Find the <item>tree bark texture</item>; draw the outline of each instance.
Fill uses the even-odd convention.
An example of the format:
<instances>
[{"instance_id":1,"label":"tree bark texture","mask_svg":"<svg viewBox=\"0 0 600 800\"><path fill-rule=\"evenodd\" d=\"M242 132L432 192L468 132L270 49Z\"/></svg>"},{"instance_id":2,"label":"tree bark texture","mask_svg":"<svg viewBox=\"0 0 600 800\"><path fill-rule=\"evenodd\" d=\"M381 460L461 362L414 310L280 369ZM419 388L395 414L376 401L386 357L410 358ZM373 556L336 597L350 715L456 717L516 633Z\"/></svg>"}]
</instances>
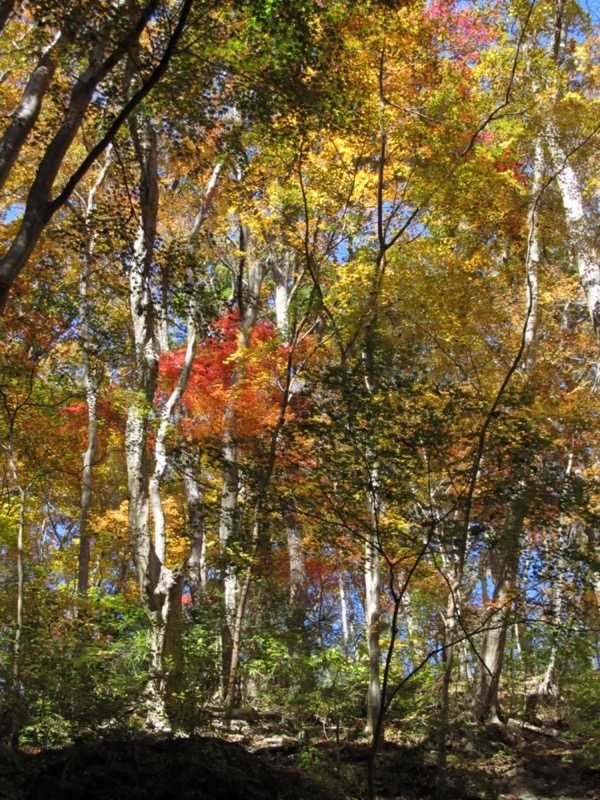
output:
<instances>
[{"instance_id":1,"label":"tree bark texture","mask_svg":"<svg viewBox=\"0 0 600 800\"><path fill-rule=\"evenodd\" d=\"M42 107L43 100L55 74L59 56L64 48L66 36L60 31L44 50L37 65L31 75L18 105L11 116L11 120L0 141L0 188L3 187L9 174L21 151L22 147L36 123Z\"/></svg>"},{"instance_id":2,"label":"tree bark texture","mask_svg":"<svg viewBox=\"0 0 600 800\"><path fill-rule=\"evenodd\" d=\"M290 572L290 604L293 610L302 617L297 621L302 624L306 603L306 573L304 555L302 544L303 534L298 516L296 500L292 497L287 501L284 513L284 522L286 534Z\"/></svg>"},{"instance_id":3,"label":"tree bark texture","mask_svg":"<svg viewBox=\"0 0 600 800\"><path fill-rule=\"evenodd\" d=\"M369 514L371 519L371 527L366 536L365 545L365 615L369 665L369 683L367 695L367 709L366 732L372 735L376 731L378 717L381 710L381 689L380 672L381 650L380 644L381 590L381 576L379 544L377 531L375 502L375 485L368 499ZM372 480L376 483L376 475Z\"/></svg>"},{"instance_id":4,"label":"tree bark texture","mask_svg":"<svg viewBox=\"0 0 600 800\"><path fill-rule=\"evenodd\" d=\"M17 463L11 449L9 453L9 464L14 482L19 496L19 519L17 533L17 586L16 611L12 655L10 693L11 727L11 734L10 741L13 748L18 748L23 718L21 670L25 580L24 575L24 543L26 518L25 514L27 494L24 487L20 483Z\"/></svg>"},{"instance_id":5,"label":"tree bark texture","mask_svg":"<svg viewBox=\"0 0 600 800\"><path fill-rule=\"evenodd\" d=\"M302 625L305 612L306 596L306 574L302 544L303 532L298 516L296 499L291 495L285 506L284 516L290 572L290 606L300 626ZM283 253L277 252L276 248L272 246L271 269L275 286L275 306L277 331L282 341L288 345L291 332L289 315L290 301L299 282L294 282L294 267L293 254L288 247Z\"/></svg>"},{"instance_id":6,"label":"tree bark texture","mask_svg":"<svg viewBox=\"0 0 600 800\"><path fill-rule=\"evenodd\" d=\"M580 282L586 298L588 310L597 341L600 342L600 265L589 234L584 208L582 186L562 144L557 129L550 120L546 125L545 139L556 174L574 261L578 271Z\"/></svg>"},{"instance_id":7,"label":"tree bark texture","mask_svg":"<svg viewBox=\"0 0 600 800\"><path fill-rule=\"evenodd\" d=\"M181 670L180 626L182 578L179 573L168 568L165 563L166 541L160 504L157 500L157 479L163 466L162 444L159 443L153 479L152 498L155 517L155 539L151 537L149 527L150 484L147 452L148 416L154 397L158 371L158 346L153 327L153 305L150 287L150 268L152 263L158 203L157 137L149 122L134 120L130 128L140 168L140 220L130 267L130 300L136 369L136 400L130 404L127 417L125 438L129 494L129 529L143 606L150 623L151 647L148 679L146 689L147 721L150 726L159 729L168 727L168 695L173 689Z\"/></svg>"},{"instance_id":8,"label":"tree bark texture","mask_svg":"<svg viewBox=\"0 0 600 800\"><path fill-rule=\"evenodd\" d=\"M80 342L82 357L82 382L86 397L88 416L88 442L86 450L82 456L83 464L79 527L78 592L81 596L87 595L89 582L89 567L91 551L90 532L88 528L89 514L92 503L92 490L93 470L98 444L98 380L97 369L93 362L94 347L90 320L91 314L89 291L94 259L95 235L93 229L93 218L96 195L107 175L111 162L111 151L109 150L99 176L88 193L85 211L85 238L82 270L79 283L80 317Z\"/></svg>"},{"instance_id":9,"label":"tree bark texture","mask_svg":"<svg viewBox=\"0 0 600 800\"><path fill-rule=\"evenodd\" d=\"M206 564L206 548L204 510L204 489L200 480L200 464L197 455L188 444L184 442L182 457L183 482L185 491L189 522L190 536L190 551L187 563L187 575L192 601L192 607L197 608L206 590L207 577Z\"/></svg>"},{"instance_id":10,"label":"tree bark texture","mask_svg":"<svg viewBox=\"0 0 600 800\"><path fill-rule=\"evenodd\" d=\"M528 470L526 474L513 489L506 520L499 542L490 550L489 559L494 586L488 623L484 630L478 655L477 684L474 706L475 715L479 720L489 722L499 722L501 718L501 711L498 698L498 691L504 658L506 637L513 613L513 602L515 597L523 526L528 507Z\"/></svg>"}]
</instances>

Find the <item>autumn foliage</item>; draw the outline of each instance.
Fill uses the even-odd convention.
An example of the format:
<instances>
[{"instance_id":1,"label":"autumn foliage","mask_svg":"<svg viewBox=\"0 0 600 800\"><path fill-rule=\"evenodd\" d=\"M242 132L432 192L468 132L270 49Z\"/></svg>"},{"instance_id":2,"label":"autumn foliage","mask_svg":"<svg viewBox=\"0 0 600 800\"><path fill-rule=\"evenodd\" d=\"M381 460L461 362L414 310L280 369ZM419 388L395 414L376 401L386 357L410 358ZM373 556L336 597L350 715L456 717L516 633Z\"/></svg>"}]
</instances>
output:
<instances>
[{"instance_id":1,"label":"autumn foliage","mask_svg":"<svg viewBox=\"0 0 600 800\"><path fill-rule=\"evenodd\" d=\"M280 708L299 732L310 730L315 713L335 722L337 747L367 705L373 772L387 717L415 708L408 733L435 750L442 797L450 735L465 707L479 722L524 716L523 697L576 698L598 664L600 473L597 399L600 284L598 263L599 35L584 7L560 2L325 2L268 0L211 4L178 2L131 4L131 14L147 12L122 45L113 2L57 3L4 3L0 9L0 176L5 173L0 230L0 296L8 299L0 324L0 733L18 741L52 721L65 741L87 726L136 723L198 731L217 704ZM378 693L385 683L403 688L389 708Z\"/></svg>"}]
</instances>

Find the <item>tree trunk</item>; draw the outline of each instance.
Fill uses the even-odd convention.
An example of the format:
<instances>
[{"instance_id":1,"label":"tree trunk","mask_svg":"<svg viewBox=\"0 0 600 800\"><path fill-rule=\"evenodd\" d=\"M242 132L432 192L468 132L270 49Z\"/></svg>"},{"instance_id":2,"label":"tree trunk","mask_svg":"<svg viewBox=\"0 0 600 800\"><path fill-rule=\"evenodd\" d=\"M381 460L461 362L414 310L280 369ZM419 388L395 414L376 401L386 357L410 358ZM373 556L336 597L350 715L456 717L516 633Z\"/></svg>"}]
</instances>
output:
<instances>
[{"instance_id":1,"label":"tree trunk","mask_svg":"<svg viewBox=\"0 0 600 800\"><path fill-rule=\"evenodd\" d=\"M504 657L504 651L513 597L508 580L504 580L494 595L494 611L490 616L489 622L483 634L482 643L479 654L477 691L474 703L475 716L482 722L501 723L501 713L498 698L498 691L500 678Z\"/></svg>"},{"instance_id":2,"label":"tree trunk","mask_svg":"<svg viewBox=\"0 0 600 800\"><path fill-rule=\"evenodd\" d=\"M564 640L562 635L565 623L566 600L565 596L567 563L564 553L569 544L570 532L568 526L561 526L559 537L559 555L557 559L555 578L552 583L552 644L547 666L543 677L539 684L537 691L538 696L545 697L559 697L559 688L557 672L558 658Z\"/></svg>"},{"instance_id":3,"label":"tree trunk","mask_svg":"<svg viewBox=\"0 0 600 800\"><path fill-rule=\"evenodd\" d=\"M284 425L290 394L292 380L293 346L288 354L286 377L278 420L271 434L266 466L260 472L256 492L252 529L252 547L248 559L248 564L239 596L232 638L231 656L225 694L225 705L231 707L235 700L235 686L239 664L241 639L246 609L250 591L254 565L257 556L260 538L261 515L268 486L272 476L275 463L279 436Z\"/></svg>"},{"instance_id":4,"label":"tree trunk","mask_svg":"<svg viewBox=\"0 0 600 800\"><path fill-rule=\"evenodd\" d=\"M11 116L11 120L0 141L0 188L3 187L10 172L21 151L22 147L34 126L38 118L42 106L42 102L51 83L58 63L58 59L65 44L65 34L59 31L45 49L25 88L20 102Z\"/></svg>"},{"instance_id":5,"label":"tree trunk","mask_svg":"<svg viewBox=\"0 0 600 800\"><path fill-rule=\"evenodd\" d=\"M98 85L116 66L136 43L158 5L157 0L151 0L141 12L135 23L126 30L125 34L109 55L105 55L109 39L110 25L102 35L94 37L87 68L78 77L73 87L62 123L50 141L41 159L28 196L21 225L8 250L0 261L0 290L6 291L18 275L28 259L41 234L54 212L50 197L55 181L66 154L79 131ZM5 152L5 163L14 162L13 153ZM16 141L13 148L21 147Z\"/></svg>"},{"instance_id":6,"label":"tree trunk","mask_svg":"<svg viewBox=\"0 0 600 800\"><path fill-rule=\"evenodd\" d=\"M140 222L130 266L130 300L133 329L136 370L137 398L128 408L125 438L129 494L129 530L143 606L150 623L151 641L149 670L146 691L147 723L155 729L168 729L168 694L180 676L181 657L180 653L181 575L165 566L166 534L160 498L160 483L166 467L164 444L169 413L163 408L155 446L155 468L150 482L147 456L148 410L153 402L157 379L159 353L153 325L153 302L149 284L158 209L157 137L149 122L133 121L130 128L141 172L140 189ZM149 532L149 508L151 498L154 516L154 541ZM167 403L171 411L177 399L172 395ZM188 349L193 349L194 334L188 336Z\"/></svg>"},{"instance_id":7,"label":"tree trunk","mask_svg":"<svg viewBox=\"0 0 600 800\"><path fill-rule=\"evenodd\" d=\"M567 559L566 555L571 541L572 529L566 519L564 511L561 507L559 522L555 576L552 582L552 645L547 667L543 678L538 687L538 696L559 696L559 690L557 672L557 664L561 646L565 621L566 603L565 591L566 587ZM569 454L568 462L565 474L565 484L563 492L567 494L573 466L573 454Z\"/></svg>"},{"instance_id":8,"label":"tree trunk","mask_svg":"<svg viewBox=\"0 0 600 800\"><path fill-rule=\"evenodd\" d=\"M367 711L366 732L372 735L375 731L381 706L380 667L381 650L380 645L380 608L381 580L379 562L379 553L372 535L369 535L365 547L365 574L367 638L369 665L369 686L367 696Z\"/></svg>"},{"instance_id":9,"label":"tree trunk","mask_svg":"<svg viewBox=\"0 0 600 800\"><path fill-rule=\"evenodd\" d=\"M529 469L513 491L501 539L489 554L491 570L495 585L492 600L492 610L483 634L479 657L476 694L474 701L474 713L480 721L498 722L502 719L498 697L498 690L504 658L505 642L513 611L513 601L515 596L523 526L528 507L528 483Z\"/></svg>"},{"instance_id":10,"label":"tree trunk","mask_svg":"<svg viewBox=\"0 0 600 800\"><path fill-rule=\"evenodd\" d=\"M541 246L539 228L539 207L544 189L543 183L544 169L544 158L542 145L539 136L535 143L532 182L532 186L528 224L528 239L526 257L526 307L528 311L525 333L525 341L526 355L525 370L527 375L531 376L535 363L535 351L534 347L537 329L539 297L538 280Z\"/></svg>"},{"instance_id":11,"label":"tree trunk","mask_svg":"<svg viewBox=\"0 0 600 800\"><path fill-rule=\"evenodd\" d=\"M264 266L256 256L252 235L246 225L240 225L240 250L242 254L239 263L237 302L240 313L240 323L237 346L238 364L233 370L228 387L230 397L224 410L224 425L221 449L222 457L222 484L219 529L219 539L222 568L222 579L225 617L221 640L223 668L223 696L228 697L228 677L231 673L233 639L237 625L237 612L239 604L236 570L229 548L236 538L238 500L240 487L235 426L236 421L233 394L235 387L245 374L244 353L249 346L252 331L257 321L261 289L264 273ZM244 271L246 275L247 290L244 294L242 290Z\"/></svg>"},{"instance_id":12,"label":"tree trunk","mask_svg":"<svg viewBox=\"0 0 600 800\"><path fill-rule=\"evenodd\" d=\"M91 536L88 526L88 521L92 500L92 487L93 467L97 451L98 433L98 419L97 412L98 390L94 379L90 378L89 362L84 367L83 376L86 394L86 400L88 415L88 446L83 455L83 465L79 528L78 584L77 589L79 595L86 596L88 591L89 581L89 567L91 551Z\"/></svg>"},{"instance_id":13,"label":"tree trunk","mask_svg":"<svg viewBox=\"0 0 600 800\"><path fill-rule=\"evenodd\" d=\"M166 565L167 551L167 531L161 493L161 488L167 469L166 435L174 413L179 404L187 386L192 367L196 344L196 324L197 312L196 283L193 275L188 275L188 308L186 349L183 364L176 385L160 410L158 429L155 436L154 455L154 470L149 482L148 490L154 525L154 552L160 567L158 582L153 588L158 615L152 618L152 656L149 686L151 693L158 689L153 699L158 701L161 691L165 698L167 709L172 697L182 689L181 614L181 598L183 582L181 567L171 569ZM160 709L160 703L156 701L155 708Z\"/></svg>"},{"instance_id":14,"label":"tree trunk","mask_svg":"<svg viewBox=\"0 0 600 800\"><path fill-rule=\"evenodd\" d=\"M378 719L384 712L382 701L380 669L381 663L380 629L381 625L381 567L380 563L381 547L379 536L379 477L377 464L374 459L368 470L368 482L366 498L367 516L369 527L365 537L365 562L364 566L365 586L365 619L369 666L369 680L367 694L367 715L365 732L373 736L374 748L378 746L383 736L383 719ZM376 316L374 316L365 334L365 343L363 351L363 362L366 368L365 386L368 393L373 394L375 390L375 367L373 343L372 339L376 326ZM374 740L377 731L378 742ZM371 771L368 779L372 782ZM373 458L372 454L368 453L369 458Z\"/></svg>"},{"instance_id":15,"label":"tree trunk","mask_svg":"<svg viewBox=\"0 0 600 800\"><path fill-rule=\"evenodd\" d=\"M290 335L289 305L297 284L294 283L294 266L292 253L289 248L283 253L273 252L271 259L272 273L275 286L275 302L276 324L277 330L283 342L288 342Z\"/></svg>"},{"instance_id":16,"label":"tree trunk","mask_svg":"<svg viewBox=\"0 0 600 800\"><path fill-rule=\"evenodd\" d=\"M180 666L179 620L181 612L181 578L163 564L159 559L149 533L149 511L148 470L146 450L147 430L147 415L144 408L138 403L131 406L128 412L126 427L126 448L129 494L129 530L143 607L149 621L151 637L149 670L146 688L146 700L147 722L152 728L164 729L169 727L168 718L167 690L171 688Z\"/></svg>"},{"instance_id":17,"label":"tree trunk","mask_svg":"<svg viewBox=\"0 0 600 800\"><path fill-rule=\"evenodd\" d=\"M412 593L409 588L405 588L401 602L402 610L406 621L407 641L410 649L412 665L415 667L424 661L428 652L427 642L424 638L425 631L419 628L419 624L415 617L412 600Z\"/></svg>"},{"instance_id":18,"label":"tree trunk","mask_svg":"<svg viewBox=\"0 0 600 800\"><path fill-rule=\"evenodd\" d=\"M302 626L304 614L306 610L306 575L304 555L302 547L303 533L298 519L296 499L292 496L287 502L284 517L290 568L290 604L295 613L299 615L298 622Z\"/></svg>"},{"instance_id":19,"label":"tree trunk","mask_svg":"<svg viewBox=\"0 0 600 800\"><path fill-rule=\"evenodd\" d=\"M167 567L167 532L161 492L168 465L166 436L186 389L191 372L196 348L198 308L198 284L191 260L185 276L188 301L185 356L177 382L158 414L159 422L154 445L154 468L149 480L147 462L147 409L153 402L158 370L159 338L154 327L154 307L149 284L158 207L157 138L149 123L140 124L134 119L131 126L132 136L142 175L140 186L140 227L134 248L130 277L132 314L139 392L145 406L134 404L129 411L126 443L130 481L130 525L142 597L151 628L151 658L146 694L149 724L157 728L166 728L169 708L173 697L182 687L181 618L182 566L174 568ZM203 539L202 497L189 459L185 465L184 480L188 497L193 535L193 555L202 557ZM193 249L200 225L213 193L218 170L215 170L190 237L189 248ZM148 528L148 505L152 510L154 533L152 540ZM192 581L194 595L198 598L203 579L201 573L198 581ZM192 561L192 574L198 565ZM163 305L163 323L167 307ZM168 287L163 283L164 297Z\"/></svg>"},{"instance_id":20,"label":"tree trunk","mask_svg":"<svg viewBox=\"0 0 600 800\"><path fill-rule=\"evenodd\" d=\"M206 591L207 578L206 567L206 546L204 516L204 489L198 478L200 471L199 459L188 444L184 442L182 458L183 481L186 495L190 532L190 552L187 563L187 572L193 608L197 608Z\"/></svg>"},{"instance_id":21,"label":"tree trunk","mask_svg":"<svg viewBox=\"0 0 600 800\"><path fill-rule=\"evenodd\" d=\"M259 531L261 507L260 497L256 503L252 533L252 550L249 556L249 564L240 590L232 633L231 651L224 705L230 709L234 706L236 698L236 682L239 664L242 631L252 578L252 566L256 558L259 541Z\"/></svg>"},{"instance_id":22,"label":"tree trunk","mask_svg":"<svg viewBox=\"0 0 600 800\"><path fill-rule=\"evenodd\" d=\"M92 339L90 317L89 285L93 267L95 236L93 230L93 216L96 195L110 168L112 151L108 150L104 165L96 181L88 193L85 212L85 239L82 271L79 282L80 316L81 321L80 336L82 355L82 381L85 392L88 415L88 445L82 457L83 463L79 529L78 592L81 596L87 595L89 580L89 568L91 545L88 519L92 501L92 488L93 468L97 452L98 436L98 418L97 414L98 394L98 378L92 360L94 349Z\"/></svg>"},{"instance_id":23,"label":"tree trunk","mask_svg":"<svg viewBox=\"0 0 600 800\"><path fill-rule=\"evenodd\" d=\"M222 561L222 575L225 617L225 623L228 633L232 634L235 622L237 581L233 561L227 547L235 540L237 507L239 492L239 475L237 461L237 451L233 429L234 419L233 404L229 404L225 411L224 427L222 443L222 479L221 502L219 529L219 537L220 553Z\"/></svg>"},{"instance_id":24,"label":"tree trunk","mask_svg":"<svg viewBox=\"0 0 600 800\"><path fill-rule=\"evenodd\" d=\"M122 125L162 77L168 66L176 45L182 34L194 0L184 0L179 17L160 60L138 90L122 107L103 136L91 149L68 178L57 196L52 200L51 193L65 157L81 128L87 113L100 84L135 47L159 5L158 0L150 0L135 14L135 18L120 38L114 26L122 26L127 15L119 12L120 7L126 5L126 0L111 4L113 16L93 39L88 66L75 80L61 124L44 151L27 197L25 208L18 230L0 261L0 314L4 309L10 288L24 267L47 225L54 215L70 198L78 183L113 140ZM17 136L15 141L4 155L5 163L13 163L22 143ZM109 55L104 55L111 41L114 45Z\"/></svg>"},{"instance_id":25,"label":"tree trunk","mask_svg":"<svg viewBox=\"0 0 600 800\"><path fill-rule=\"evenodd\" d=\"M344 651L347 657L350 652L350 633L348 617L348 605L346 595L346 591L342 574L340 573L338 577L338 584L340 604L340 616L342 627L342 632L344 647Z\"/></svg>"},{"instance_id":26,"label":"tree trunk","mask_svg":"<svg viewBox=\"0 0 600 800\"><path fill-rule=\"evenodd\" d=\"M595 251L587 229L587 222L584 210L583 195L580 182L569 160L569 156L562 147L556 126L550 121L546 123L545 138L557 176L557 180L565 214L565 219L575 263L577 267L581 284L584 291L590 316L597 342L600 342L600 269Z\"/></svg>"},{"instance_id":27,"label":"tree trunk","mask_svg":"<svg viewBox=\"0 0 600 800\"><path fill-rule=\"evenodd\" d=\"M444 634L443 669L440 696L440 712L438 742L437 769L437 779L438 789L443 792L447 782L447 747L450 717L450 689L454 664L455 651L459 637L459 617L462 606L461 597L463 578L464 553L453 564L452 575L450 583L444 626Z\"/></svg>"},{"instance_id":28,"label":"tree trunk","mask_svg":"<svg viewBox=\"0 0 600 800\"><path fill-rule=\"evenodd\" d=\"M494 587L489 625L484 629L477 667L477 688L473 705L475 715L480 721L498 722L502 719L498 696L499 685L504 659L505 643L512 613L517 580L523 526L528 505L529 453L518 453L516 461L521 465L516 475L517 483L511 494L506 521L501 539L488 556ZM535 143L525 271L526 275L526 322L524 331L525 361L525 373L529 379L535 367L535 342L537 330L538 302L538 273L540 257L539 224L539 206L544 188L543 184L544 160L540 138Z\"/></svg>"},{"instance_id":29,"label":"tree trunk","mask_svg":"<svg viewBox=\"0 0 600 800\"><path fill-rule=\"evenodd\" d=\"M306 597L306 574L302 544L303 533L297 512L296 497L290 496L286 503L284 514L284 522L287 541L290 572L290 606L301 628L304 620ZM289 314L290 301L298 285L298 281L294 283L294 261L290 248L286 248L283 253L277 253L275 247L272 247L271 265L275 288L276 327L282 342L288 345L291 333Z\"/></svg>"},{"instance_id":30,"label":"tree trunk","mask_svg":"<svg viewBox=\"0 0 600 800\"><path fill-rule=\"evenodd\" d=\"M369 665L369 683L367 695L367 709L366 732L373 736L376 729L381 706L380 664L381 658L380 637L381 597L381 577L379 545L376 526L372 525L366 537L365 546L365 615ZM369 501L370 514L373 521L375 514L374 504L375 499L370 496Z\"/></svg>"},{"instance_id":31,"label":"tree trunk","mask_svg":"<svg viewBox=\"0 0 600 800\"><path fill-rule=\"evenodd\" d=\"M24 598L24 559L25 515L26 493L20 482L17 464L11 451L9 455L9 463L19 498L19 519L17 535L17 590L16 613L12 654L10 694L11 728L11 747L18 748L22 722L22 692L21 669Z\"/></svg>"},{"instance_id":32,"label":"tree trunk","mask_svg":"<svg viewBox=\"0 0 600 800\"><path fill-rule=\"evenodd\" d=\"M197 453L187 441L182 444L182 463L183 479L189 519L190 533L190 552L187 562L188 576L193 608L197 608L201 597L205 594L207 581L206 566L206 545L204 513L204 489L199 479L200 471L200 460ZM186 272L186 281L191 304L188 310L188 329L191 324L197 330L201 321L201 311L197 295L199 283L195 273L196 251L199 236L217 191L221 168L220 162L214 167L192 227L188 243L189 266ZM163 300L167 294L166 287L163 287ZM162 318L167 315L163 311Z\"/></svg>"}]
</instances>

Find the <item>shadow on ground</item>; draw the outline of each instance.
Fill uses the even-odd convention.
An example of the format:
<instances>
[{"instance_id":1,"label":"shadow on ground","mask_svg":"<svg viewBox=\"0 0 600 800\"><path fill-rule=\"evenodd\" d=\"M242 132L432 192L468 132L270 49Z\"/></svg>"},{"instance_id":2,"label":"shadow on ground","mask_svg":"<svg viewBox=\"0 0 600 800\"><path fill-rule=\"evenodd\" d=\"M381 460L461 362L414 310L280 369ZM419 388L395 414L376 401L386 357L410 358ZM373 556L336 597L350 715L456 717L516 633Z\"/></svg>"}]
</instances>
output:
<instances>
[{"instance_id":1,"label":"shadow on ground","mask_svg":"<svg viewBox=\"0 0 600 800\"><path fill-rule=\"evenodd\" d=\"M234 800L365 800L369 748L367 743L324 741L308 745L290 737L277 747L257 747L257 742L247 743L251 749L222 738L206 737L177 738L142 735L122 739L89 737L62 749L14 751L0 747L0 799L5 800ZM454 739L449 752L448 781L442 800L600 800L600 772L589 767L578 755L577 748L542 734L477 728ZM376 771L376 794L384 800L428 800L436 795L435 753L424 745L413 748L389 742L383 746Z\"/></svg>"},{"instance_id":2,"label":"shadow on ground","mask_svg":"<svg viewBox=\"0 0 600 800\"><path fill-rule=\"evenodd\" d=\"M329 791L326 795L296 768L271 764L264 755L248 753L242 746L217 739L195 737L191 739L140 737L129 740L99 740L81 741L64 749L13 753L8 749L0 750L0 796L5 800L150 800L279 800L302 800L309 797L319 800L334 800Z\"/></svg>"}]
</instances>

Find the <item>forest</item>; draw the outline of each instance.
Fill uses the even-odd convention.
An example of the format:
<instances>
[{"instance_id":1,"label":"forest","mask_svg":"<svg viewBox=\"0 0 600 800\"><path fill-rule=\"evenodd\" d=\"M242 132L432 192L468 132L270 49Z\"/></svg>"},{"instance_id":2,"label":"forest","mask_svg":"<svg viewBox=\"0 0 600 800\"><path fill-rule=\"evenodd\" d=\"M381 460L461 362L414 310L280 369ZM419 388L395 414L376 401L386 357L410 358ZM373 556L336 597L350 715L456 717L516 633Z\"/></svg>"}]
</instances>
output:
<instances>
[{"instance_id":1,"label":"forest","mask_svg":"<svg viewBox=\"0 0 600 800\"><path fill-rule=\"evenodd\" d=\"M559 0L1 0L0 28L0 795L8 797L80 797L285 798L564 797L565 787L500 787L496 779L519 747L578 770L577 796L596 797L600 767L600 455L597 451L600 372L600 13L595 5ZM179 788L145 790L137 782L99 786L110 761L143 759L135 748L149 747L157 764L178 764ZM76 769L104 752L95 795ZM250 786L256 756L272 788ZM206 769L216 769L214 787L197 783ZM181 783L191 763L196 776L187 788Z\"/></svg>"}]
</instances>

